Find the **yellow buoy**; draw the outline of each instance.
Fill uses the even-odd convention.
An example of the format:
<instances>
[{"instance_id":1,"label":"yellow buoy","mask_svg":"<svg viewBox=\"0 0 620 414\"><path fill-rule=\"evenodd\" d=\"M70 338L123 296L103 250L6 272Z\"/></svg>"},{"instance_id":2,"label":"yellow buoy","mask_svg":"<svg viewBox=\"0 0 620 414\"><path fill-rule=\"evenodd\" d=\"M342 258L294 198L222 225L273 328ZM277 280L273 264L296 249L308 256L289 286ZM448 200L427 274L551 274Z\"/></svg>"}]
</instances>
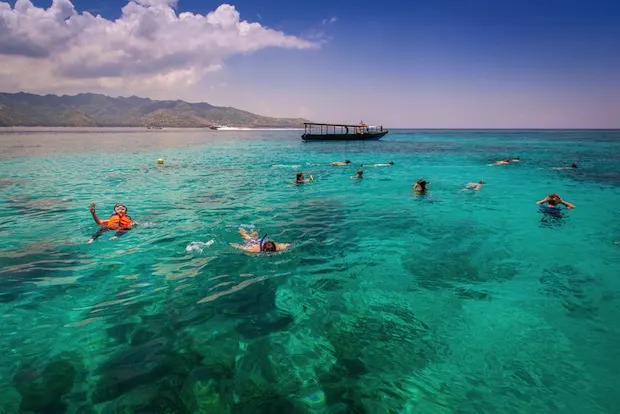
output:
<instances>
[{"instance_id":1,"label":"yellow buoy","mask_svg":"<svg viewBox=\"0 0 620 414\"><path fill-rule=\"evenodd\" d=\"M157 161L157 164L163 165L164 164L164 160L163 158L159 158Z\"/></svg>"}]
</instances>

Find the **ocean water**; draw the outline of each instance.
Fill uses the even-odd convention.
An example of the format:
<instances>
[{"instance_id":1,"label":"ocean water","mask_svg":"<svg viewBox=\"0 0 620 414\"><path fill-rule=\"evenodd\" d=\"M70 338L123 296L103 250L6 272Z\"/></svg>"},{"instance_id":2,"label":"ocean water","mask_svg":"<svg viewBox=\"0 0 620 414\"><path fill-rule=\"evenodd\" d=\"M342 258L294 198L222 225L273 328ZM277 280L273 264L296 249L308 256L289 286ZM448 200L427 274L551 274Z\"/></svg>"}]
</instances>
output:
<instances>
[{"instance_id":1,"label":"ocean water","mask_svg":"<svg viewBox=\"0 0 620 414\"><path fill-rule=\"evenodd\" d=\"M378 142L302 142L299 131L244 131L105 129L4 129L0 137L0 413L617 413L620 406L620 260L620 131L444 131L396 130ZM109 232L91 244L85 243L97 229L87 208L94 201L102 219L110 214L115 203L124 203L138 227L112 242ZM240 225L251 226L274 241L292 243L285 253L250 255L234 249ZM534 203L553 192L577 206L558 217L542 214ZM363 180L351 179L361 163L385 163L392 160L392 167L365 167ZM410 188L421 177L431 183L427 195L417 196ZM296 171L314 175L315 183L293 185ZM518 155L522 162L490 167L494 160ZM482 179L487 183L477 192L464 190L466 183ZM337 168L326 163L349 159L352 165ZM575 162L580 168L558 170Z\"/></svg>"}]
</instances>

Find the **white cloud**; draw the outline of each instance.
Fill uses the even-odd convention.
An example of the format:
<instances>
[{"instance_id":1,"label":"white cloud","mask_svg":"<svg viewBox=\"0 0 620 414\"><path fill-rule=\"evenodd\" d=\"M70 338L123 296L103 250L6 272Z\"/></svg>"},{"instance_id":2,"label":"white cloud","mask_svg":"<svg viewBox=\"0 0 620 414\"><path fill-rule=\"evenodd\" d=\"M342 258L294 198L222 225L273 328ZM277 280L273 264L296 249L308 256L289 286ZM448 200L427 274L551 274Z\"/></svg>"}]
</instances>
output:
<instances>
[{"instance_id":1,"label":"white cloud","mask_svg":"<svg viewBox=\"0 0 620 414\"><path fill-rule=\"evenodd\" d=\"M318 43L270 29L259 24L240 20L239 12L232 5L223 4L209 14L175 13L176 0L131 0L122 10L122 15L114 21L86 12L77 12L70 0L54 0L48 9L36 7L28 0L17 0L13 8L6 2L0 2L0 90L26 90L34 92L68 93L83 91L123 91L134 93L148 90L161 91L194 85L208 73L221 69L225 61L233 55L252 53L268 47L303 49L318 47Z\"/></svg>"}]
</instances>

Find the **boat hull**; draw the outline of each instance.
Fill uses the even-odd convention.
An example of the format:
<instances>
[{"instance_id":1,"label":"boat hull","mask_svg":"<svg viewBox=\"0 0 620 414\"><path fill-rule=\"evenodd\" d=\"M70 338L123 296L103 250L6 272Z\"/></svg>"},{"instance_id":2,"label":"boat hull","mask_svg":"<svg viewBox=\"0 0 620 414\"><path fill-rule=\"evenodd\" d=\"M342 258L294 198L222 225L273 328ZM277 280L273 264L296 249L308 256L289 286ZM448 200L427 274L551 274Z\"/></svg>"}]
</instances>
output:
<instances>
[{"instance_id":1,"label":"boat hull","mask_svg":"<svg viewBox=\"0 0 620 414\"><path fill-rule=\"evenodd\" d=\"M373 133L353 134L304 134L300 137L305 141L357 141L378 140L385 136L389 131L385 130L380 132Z\"/></svg>"}]
</instances>

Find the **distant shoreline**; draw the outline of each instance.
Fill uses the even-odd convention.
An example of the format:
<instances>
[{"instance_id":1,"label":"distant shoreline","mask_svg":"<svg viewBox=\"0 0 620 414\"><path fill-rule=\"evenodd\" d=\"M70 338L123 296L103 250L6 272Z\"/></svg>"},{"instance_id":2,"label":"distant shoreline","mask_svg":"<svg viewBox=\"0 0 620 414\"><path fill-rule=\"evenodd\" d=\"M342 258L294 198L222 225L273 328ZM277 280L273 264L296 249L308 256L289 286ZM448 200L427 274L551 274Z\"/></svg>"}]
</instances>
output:
<instances>
[{"instance_id":1,"label":"distant shoreline","mask_svg":"<svg viewBox=\"0 0 620 414\"><path fill-rule=\"evenodd\" d=\"M219 132L234 131L258 131L263 130L267 131L284 130L299 130L303 131L304 127L227 127L227 129L213 130L207 127L171 127L151 128L139 126L0 126L0 131L15 130L132 130L154 132L170 130L203 130L215 133Z\"/></svg>"}]
</instances>

